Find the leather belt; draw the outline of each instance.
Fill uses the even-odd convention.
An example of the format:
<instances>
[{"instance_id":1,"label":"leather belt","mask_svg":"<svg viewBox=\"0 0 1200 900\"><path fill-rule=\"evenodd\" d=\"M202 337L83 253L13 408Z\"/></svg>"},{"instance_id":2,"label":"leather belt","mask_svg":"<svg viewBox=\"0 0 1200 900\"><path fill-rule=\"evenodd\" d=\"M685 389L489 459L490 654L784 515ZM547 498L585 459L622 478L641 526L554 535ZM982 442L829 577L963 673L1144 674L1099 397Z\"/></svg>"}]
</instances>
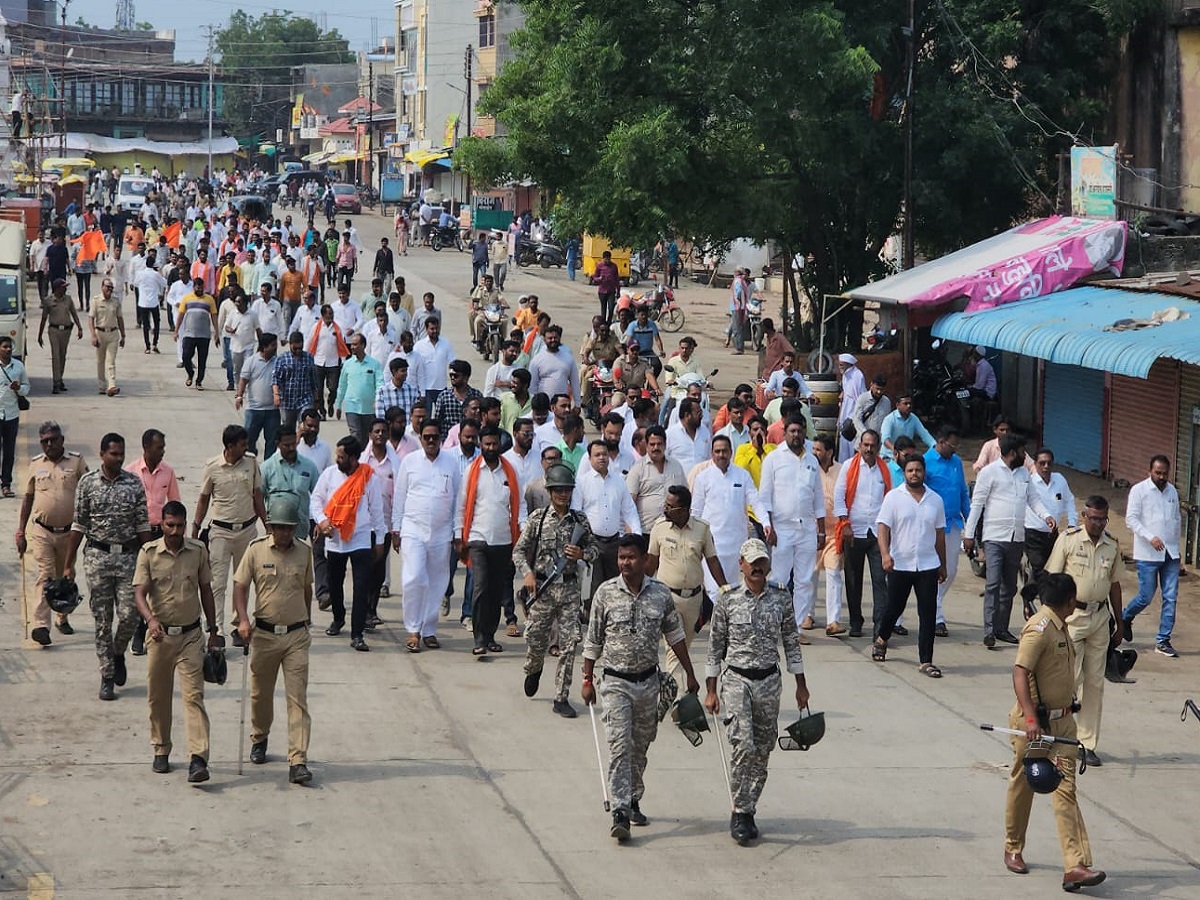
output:
<instances>
[{"instance_id":1,"label":"leather belt","mask_svg":"<svg viewBox=\"0 0 1200 900\"><path fill-rule=\"evenodd\" d=\"M141 546L140 542L136 541L121 543L112 543L97 540L89 536L87 540L89 548L93 548L105 553L116 554L123 554L136 552Z\"/></svg>"},{"instance_id":2,"label":"leather belt","mask_svg":"<svg viewBox=\"0 0 1200 900\"><path fill-rule=\"evenodd\" d=\"M568 569L563 572L558 578L562 581L573 581L577 580L577 575L575 571L571 571ZM547 573L538 570L534 572L537 578L542 579L547 577ZM569 570L571 574L567 574Z\"/></svg>"},{"instance_id":3,"label":"leather belt","mask_svg":"<svg viewBox=\"0 0 1200 900\"><path fill-rule=\"evenodd\" d=\"M692 588L682 589L670 588L670 591L680 597L685 599L693 597L699 594L703 591L703 585Z\"/></svg>"},{"instance_id":4,"label":"leather belt","mask_svg":"<svg viewBox=\"0 0 1200 900\"><path fill-rule=\"evenodd\" d=\"M164 625L162 626L166 634L170 636L175 636L185 634L200 628L201 623L198 618L195 622L184 626L170 626Z\"/></svg>"},{"instance_id":5,"label":"leather belt","mask_svg":"<svg viewBox=\"0 0 1200 900\"><path fill-rule=\"evenodd\" d=\"M1072 714L1072 710L1069 708L1060 708L1058 709L1051 709L1047 710L1048 718L1051 721L1063 718Z\"/></svg>"},{"instance_id":6,"label":"leather belt","mask_svg":"<svg viewBox=\"0 0 1200 900\"><path fill-rule=\"evenodd\" d=\"M35 523L44 529L54 534L62 534L70 531L72 525L58 526L52 526L45 523L40 520L35 520Z\"/></svg>"},{"instance_id":7,"label":"leather belt","mask_svg":"<svg viewBox=\"0 0 1200 900\"><path fill-rule=\"evenodd\" d=\"M603 670L605 677L612 677L631 682L643 682L656 674L658 670L657 665L642 672L636 673L629 673L620 671L605 667Z\"/></svg>"},{"instance_id":8,"label":"leather belt","mask_svg":"<svg viewBox=\"0 0 1200 900\"><path fill-rule=\"evenodd\" d=\"M70 330L74 327L70 324L66 325L61 325L51 324L47 327L54 330Z\"/></svg>"},{"instance_id":9,"label":"leather belt","mask_svg":"<svg viewBox=\"0 0 1200 900\"><path fill-rule=\"evenodd\" d=\"M307 626L307 622L303 621L287 625L276 625L262 619L256 618L255 625L257 629L269 632L278 635L284 635L305 627Z\"/></svg>"},{"instance_id":10,"label":"leather belt","mask_svg":"<svg viewBox=\"0 0 1200 900\"><path fill-rule=\"evenodd\" d=\"M778 665L774 665L769 668L743 668L730 665L727 667L735 673L745 678L756 681L764 680L778 674L779 670Z\"/></svg>"},{"instance_id":11,"label":"leather belt","mask_svg":"<svg viewBox=\"0 0 1200 900\"><path fill-rule=\"evenodd\" d=\"M605 536L593 535L595 540L602 543L609 543L616 542L619 538L621 534L612 534L614 535Z\"/></svg>"},{"instance_id":12,"label":"leather belt","mask_svg":"<svg viewBox=\"0 0 1200 900\"><path fill-rule=\"evenodd\" d=\"M241 523L232 523L213 519L210 524L224 529L236 532L243 530L248 527L252 526L257 521L257 517L253 517Z\"/></svg>"},{"instance_id":13,"label":"leather belt","mask_svg":"<svg viewBox=\"0 0 1200 900\"><path fill-rule=\"evenodd\" d=\"M101 327L96 327L96 330L100 332L111 332L119 330L119 326L107 327L109 328Z\"/></svg>"},{"instance_id":14,"label":"leather belt","mask_svg":"<svg viewBox=\"0 0 1200 900\"><path fill-rule=\"evenodd\" d=\"M1076 601L1075 604L1076 609L1085 611L1089 611L1094 608L1097 610L1101 609L1108 604L1108 600L1101 600L1103 601L1084 602L1080 601Z\"/></svg>"}]
</instances>

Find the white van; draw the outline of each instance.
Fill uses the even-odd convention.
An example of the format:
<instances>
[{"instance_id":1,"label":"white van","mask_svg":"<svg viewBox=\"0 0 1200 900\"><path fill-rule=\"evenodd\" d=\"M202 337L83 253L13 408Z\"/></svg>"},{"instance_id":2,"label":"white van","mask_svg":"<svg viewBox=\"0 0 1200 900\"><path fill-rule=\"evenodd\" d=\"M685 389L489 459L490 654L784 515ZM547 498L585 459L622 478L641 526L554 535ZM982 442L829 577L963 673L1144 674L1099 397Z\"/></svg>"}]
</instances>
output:
<instances>
[{"instance_id":1,"label":"white van","mask_svg":"<svg viewBox=\"0 0 1200 900\"><path fill-rule=\"evenodd\" d=\"M119 179L115 202L120 211L136 213L140 211L147 195L154 189L154 180L148 176L130 175L122 175Z\"/></svg>"}]
</instances>

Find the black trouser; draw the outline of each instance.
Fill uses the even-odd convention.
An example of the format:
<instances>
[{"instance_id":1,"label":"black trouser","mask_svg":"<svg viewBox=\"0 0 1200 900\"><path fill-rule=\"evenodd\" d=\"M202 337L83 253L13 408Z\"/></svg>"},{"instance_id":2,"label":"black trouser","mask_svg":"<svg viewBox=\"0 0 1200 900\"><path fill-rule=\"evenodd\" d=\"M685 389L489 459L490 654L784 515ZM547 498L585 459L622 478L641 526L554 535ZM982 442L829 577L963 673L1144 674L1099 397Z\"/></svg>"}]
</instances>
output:
<instances>
[{"instance_id":1,"label":"black trouser","mask_svg":"<svg viewBox=\"0 0 1200 900\"><path fill-rule=\"evenodd\" d=\"M619 574L617 568L617 557L619 534L607 538L597 537L596 541L599 553L591 568L591 585L588 602L589 608L591 600L601 583L615 577Z\"/></svg>"},{"instance_id":2,"label":"black trouser","mask_svg":"<svg viewBox=\"0 0 1200 900\"><path fill-rule=\"evenodd\" d=\"M598 296L600 308L599 314L603 318L605 322L611 324L615 312L616 292L599 292Z\"/></svg>"},{"instance_id":3,"label":"black trouser","mask_svg":"<svg viewBox=\"0 0 1200 900\"><path fill-rule=\"evenodd\" d=\"M921 664L932 663L937 599L938 576L937 568L923 571L892 570L887 577L888 608L876 636L885 641L891 637L896 622L903 613L910 593L915 589L919 624L918 642L919 660Z\"/></svg>"},{"instance_id":4,"label":"black trouser","mask_svg":"<svg viewBox=\"0 0 1200 900\"><path fill-rule=\"evenodd\" d=\"M351 637L363 636L368 610L368 597L373 571L373 549L367 548L344 553L335 552L326 548L329 595L335 624L344 624L346 616L344 597L344 579L348 562L352 569Z\"/></svg>"},{"instance_id":5,"label":"black trouser","mask_svg":"<svg viewBox=\"0 0 1200 900\"><path fill-rule=\"evenodd\" d=\"M210 342L210 338L202 338L184 337L182 343L184 368L190 381L194 380L196 385L201 385L205 374ZM196 366L193 366L193 355L197 358Z\"/></svg>"},{"instance_id":6,"label":"black trouser","mask_svg":"<svg viewBox=\"0 0 1200 900\"><path fill-rule=\"evenodd\" d=\"M157 347L160 331L160 311L157 306L152 308L144 308L140 306L136 308L137 324L142 330L146 349L150 349L152 346ZM151 332L153 340L151 340Z\"/></svg>"},{"instance_id":7,"label":"black trouser","mask_svg":"<svg viewBox=\"0 0 1200 900\"><path fill-rule=\"evenodd\" d=\"M78 299L80 308L86 311L90 306L90 292L91 272L84 273L76 272L77 288Z\"/></svg>"},{"instance_id":8,"label":"black trouser","mask_svg":"<svg viewBox=\"0 0 1200 900\"><path fill-rule=\"evenodd\" d=\"M367 600L367 612L368 618L377 617L377 610L383 583L386 579L391 549L390 545L381 556L372 559L371 568L371 577Z\"/></svg>"},{"instance_id":9,"label":"black trouser","mask_svg":"<svg viewBox=\"0 0 1200 900\"><path fill-rule=\"evenodd\" d=\"M338 267L337 272L337 286L339 290L343 287L350 291L354 273L354 269L349 267Z\"/></svg>"},{"instance_id":10,"label":"black trouser","mask_svg":"<svg viewBox=\"0 0 1200 900\"><path fill-rule=\"evenodd\" d=\"M488 262L482 263L472 263L472 290L474 290L478 285L480 277L488 272Z\"/></svg>"},{"instance_id":11,"label":"black trouser","mask_svg":"<svg viewBox=\"0 0 1200 900\"><path fill-rule=\"evenodd\" d=\"M325 537L321 535L311 542L314 564L314 592L317 599L322 600L329 596L328 577L328 565L325 550ZM314 533L316 526L316 522L309 519L309 535Z\"/></svg>"},{"instance_id":12,"label":"black trouser","mask_svg":"<svg viewBox=\"0 0 1200 900\"><path fill-rule=\"evenodd\" d=\"M316 366L315 402L318 410L323 416L333 418L341 368L340 364L332 367Z\"/></svg>"},{"instance_id":13,"label":"black trouser","mask_svg":"<svg viewBox=\"0 0 1200 900\"><path fill-rule=\"evenodd\" d=\"M1042 577L1057 536L1057 532L1045 532L1027 528L1025 532L1025 539L1024 552L1030 568L1030 578L1032 582L1036 582Z\"/></svg>"},{"instance_id":14,"label":"black trouser","mask_svg":"<svg viewBox=\"0 0 1200 900\"><path fill-rule=\"evenodd\" d=\"M36 274L37 287L40 300L44 301L48 295L50 283L46 271L38 270Z\"/></svg>"},{"instance_id":15,"label":"black trouser","mask_svg":"<svg viewBox=\"0 0 1200 900\"><path fill-rule=\"evenodd\" d=\"M673 288L679 288L679 271L680 267L678 263L669 264L668 279L668 287Z\"/></svg>"},{"instance_id":16,"label":"black trouser","mask_svg":"<svg viewBox=\"0 0 1200 900\"><path fill-rule=\"evenodd\" d=\"M872 584L874 633L878 634L879 626L887 608L887 590L886 577L876 536L873 531L869 531L865 538L855 537L845 551L844 568L846 599L851 629L861 628L864 622L862 599L864 583L864 562L869 561Z\"/></svg>"},{"instance_id":17,"label":"black trouser","mask_svg":"<svg viewBox=\"0 0 1200 900\"><path fill-rule=\"evenodd\" d=\"M15 451L20 419L19 417L0 421L0 486L7 488L11 487L13 475Z\"/></svg>"},{"instance_id":18,"label":"black trouser","mask_svg":"<svg viewBox=\"0 0 1200 900\"><path fill-rule=\"evenodd\" d=\"M511 585L514 574L511 544L491 546L483 542L470 542L468 546L469 561L472 571L472 622L475 647L480 647L494 642L504 598L504 583Z\"/></svg>"}]
</instances>

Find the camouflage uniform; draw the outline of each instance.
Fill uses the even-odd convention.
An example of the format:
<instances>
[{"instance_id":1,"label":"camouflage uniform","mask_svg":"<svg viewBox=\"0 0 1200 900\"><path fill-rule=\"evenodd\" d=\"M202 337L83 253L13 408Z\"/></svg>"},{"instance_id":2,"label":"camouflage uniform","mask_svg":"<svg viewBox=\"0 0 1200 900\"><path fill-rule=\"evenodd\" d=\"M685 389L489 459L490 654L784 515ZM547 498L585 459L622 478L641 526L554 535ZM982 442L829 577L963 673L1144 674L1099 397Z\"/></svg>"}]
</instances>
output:
<instances>
[{"instance_id":1,"label":"camouflage uniform","mask_svg":"<svg viewBox=\"0 0 1200 900\"><path fill-rule=\"evenodd\" d=\"M776 741L781 691L778 646L782 637L788 672L800 676L804 671L801 647L791 598L784 588L771 584L757 597L743 584L719 595L714 608L706 673L707 678L720 677L720 701L731 747L734 812L755 814L757 801L767 780L769 755ZM722 676L722 661L727 665Z\"/></svg>"},{"instance_id":2,"label":"camouflage uniform","mask_svg":"<svg viewBox=\"0 0 1200 900\"><path fill-rule=\"evenodd\" d=\"M604 707L603 715L609 747L609 781L613 810L628 813L632 803L640 801L644 791L643 777L649 745L657 733L657 708L659 695L658 662L658 641L664 636L670 646L685 640L684 627L667 586L648 576L644 578L641 591L635 598L622 576L603 582L594 596L584 646L584 657L593 660L603 659L605 665L599 691Z\"/></svg>"},{"instance_id":3,"label":"camouflage uniform","mask_svg":"<svg viewBox=\"0 0 1200 900\"><path fill-rule=\"evenodd\" d=\"M103 679L114 678L113 656L123 656L139 621L132 582L142 535L148 535L150 530L145 489L139 477L123 469L112 481L100 469L86 473L80 480L76 492L74 521L71 528L87 536L83 555L83 568L88 586L90 608L96 622L95 645ZM100 550L95 541L111 545L109 550ZM115 635L112 628L115 608L117 623Z\"/></svg>"},{"instance_id":4,"label":"camouflage uniform","mask_svg":"<svg viewBox=\"0 0 1200 900\"><path fill-rule=\"evenodd\" d=\"M556 626L560 653L555 679L555 700L566 700L569 693L577 646L580 636L579 615L581 596L576 564L569 563L562 576L539 593L528 612L525 632L528 648L524 671L527 676L542 671L552 629ZM518 576L523 578L532 569L541 581L553 567L555 559L570 542L571 535L578 522L585 530L579 542L585 562L592 563L598 554L586 516L569 509L565 517L560 517L551 506L530 515L513 551L513 558Z\"/></svg>"}]
</instances>

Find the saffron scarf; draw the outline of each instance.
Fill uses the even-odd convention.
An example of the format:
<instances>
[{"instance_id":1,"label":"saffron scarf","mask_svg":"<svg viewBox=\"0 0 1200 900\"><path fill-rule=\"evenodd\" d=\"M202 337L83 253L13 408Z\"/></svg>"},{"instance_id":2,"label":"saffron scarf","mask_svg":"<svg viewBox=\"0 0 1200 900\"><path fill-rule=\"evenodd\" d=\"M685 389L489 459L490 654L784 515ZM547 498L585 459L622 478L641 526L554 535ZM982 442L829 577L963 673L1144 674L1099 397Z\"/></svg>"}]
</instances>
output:
<instances>
[{"instance_id":1,"label":"saffron scarf","mask_svg":"<svg viewBox=\"0 0 1200 900\"><path fill-rule=\"evenodd\" d=\"M357 467L334 492L324 509L325 516L333 527L339 531L342 540L348 541L355 531L358 506L365 492L367 482L372 476L373 472L370 466L360 463Z\"/></svg>"},{"instance_id":2,"label":"saffron scarf","mask_svg":"<svg viewBox=\"0 0 1200 900\"><path fill-rule=\"evenodd\" d=\"M337 347L337 352L339 359L345 359L349 357L350 353L347 346L344 341L340 327L336 322L332 322L330 327L332 328ZM325 324L323 321L319 321L316 328L313 329L307 350L310 355L315 355L319 336L321 330Z\"/></svg>"},{"instance_id":3,"label":"saffron scarf","mask_svg":"<svg viewBox=\"0 0 1200 900\"><path fill-rule=\"evenodd\" d=\"M464 562L468 562L467 545L472 524L481 469L484 464L483 457L481 456L474 460L468 469L467 476L463 526L461 534L462 547L459 558ZM519 535L518 520L519 500L516 474L515 470L509 462L501 457L500 464L508 483L510 505L509 520L512 543L515 544Z\"/></svg>"},{"instance_id":4,"label":"saffron scarf","mask_svg":"<svg viewBox=\"0 0 1200 900\"><path fill-rule=\"evenodd\" d=\"M847 464L846 493L845 499L847 510L852 508L857 488L862 462L861 454L857 453ZM835 534L834 538L838 553L843 553L847 534L852 538L852 531L848 517L844 520L839 520L835 528ZM891 476L889 468L877 459L876 466L880 471L886 493L891 490Z\"/></svg>"}]
</instances>

